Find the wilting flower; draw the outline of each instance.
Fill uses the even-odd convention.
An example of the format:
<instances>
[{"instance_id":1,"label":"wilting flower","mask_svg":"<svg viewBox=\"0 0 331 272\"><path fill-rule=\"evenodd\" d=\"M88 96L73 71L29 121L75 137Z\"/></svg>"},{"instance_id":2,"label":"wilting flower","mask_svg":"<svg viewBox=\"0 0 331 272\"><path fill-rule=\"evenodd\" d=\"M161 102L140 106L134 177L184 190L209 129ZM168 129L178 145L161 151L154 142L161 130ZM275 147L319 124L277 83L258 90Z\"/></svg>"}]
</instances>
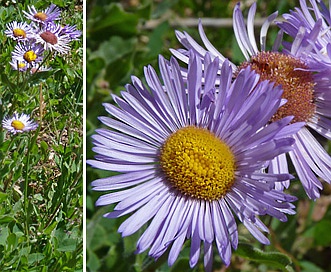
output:
<instances>
[{"instance_id":1,"label":"wilting flower","mask_svg":"<svg viewBox=\"0 0 331 272\"><path fill-rule=\"evenodd\" d=\"M234 77L243 68L250 67L261 75L261 80L269 80L282 87L284 91L283 98L289 101L275 113L272 120L277 120L290 115L295 117L292 122L305 122L305 126L293 136L296 140L293 151L288 152L298 175L308 196L313 199L320 196L319 189L323 189L319 177L329 183L331 182L331 158L307 128L311 128L326 138L331 139L331 124L330 120L331 94L330 71L325 63L319 63L313 58L308 56L316 39L315 35L308 35L311 40L303 44L302 39L305 35L305 29L301 29L287 50L279 52L279 47L282 42L283 31L280 30L271 51L266 51L266 35L271 22L277 17L277 11L269 16L262 27L260 37L261 49L259 50L255 40L254 29L254 20L256 8L255 2L249 10L247 21L247 30L239 4L235 6L233 18L234 31L238 44L246 59L239 67L232 63L235 70ZM178 39L187 49L193 50L202 57L208 51L212 54L213 58L218 57L222 62L226 59L221 53L217 51L207 38L200 22L199 31L202 40L207 50L202 47L186 33L176 32ZM286 156L283 154L271 161L269 171L276 173L288 172ZM172 50L174 55L183 61L188 62L188 51L184 49ZM282 184L287 187L290 181L286 181Z\"/></svg>"},{"instance_id":2,"label":"wilting flower","mask_svg":"<svg viewBox=\"0 0 331 272\"><path fill-rule=\"evenodd\" d=\"M15 40L20 41L26 41L29 39L33 38L34 36L33 28L28 24L25 22L17 23L19 22L14 21L8 24L7 25L7 29L5 30L5 34L9 37Z\"/></svg>"},{"instance_id":3,"label":"wilting flower","mask_svg":"<svg viewBox=\"0 0 331 272\"><path fill-rule=\"evenodd\" d=\"M3 127L13 134L29 131L35 130L38 126L38 124L32 120L30 120L30 116L26 114L22 113L21 115L17 113L16 113L11 117L8 116L3 119L2 124Z\"/></svg>"},{"instance_id":4,"label":"wilting flower","mask_svg":"<svg viewBox=\"0 0 331 272\"><path fill-rule=\"evenodd\" d=\"M303 124L288 125L293 117L288 117L269 123L270 119L283 102L281 98L282 90L267 81L259 81L260 77L249 68L241 70L232 83L232 69L226 61L219 71L219 58L211 59L209 53L203 58L204 70L200 59L191 53L189 59L187 79L183 77L177 61L173 58L168 62L160 56L159 63L163 84L159 79L154 69L149 66L145 68L145 76L149 89L137 77L132 77L132 84L126 86L126 91L121 92L123 98L112 96L119 107L105 103L104 108L113 117L100 117L101 121L110 129L98 129L93 136L95 159L87 162L92 166L101 169L120 172L118 175L96 180L92 183L94 190L111 192L98 198L97 205L106 205L118 203L112 212L105 214L106 218L115 218L134 213L118 227L123 237L136 233L145 223L150 223L137 243L137 254L149 249L149 255L157 259L170 247L168 262L170 266L175 262L186 239L191 239L190 267L194 267L198 263L201 241L204 247L204 265L209 272L212 268L213 254L213 245L215 243L220 256L226 265L230 264L231 248L237 249L238 237L235 215L262 244L269 244L268 239L260 232L269 230L260 220L257 215L270 215L282 221L287 221L285 213L294 214L292 203L296 198L274 189L275 184L290 178L290 174L279 174L263 173L266 162L281 154L290 150L294 140L288 136L298 131Z\"/></svg>"},{"instance_id":5,"label":"wilting flower","mask_svg":"<svg viewBox=\"0 0 331 272\"><path fill-rule=\"evenodd\" d=\"M70 48L69 46L70 38L68 35L62 33L62 26L58 24L53 23L49 23L44 25L41 29L36 35L36 43L38 43L42 45L45 50L55 51L61 54L67 54Z\"/></svg>"},{"instance_id":6,"label":"wilting flower","mask_svg":"<svg viewBox=\"0 0 331 272\"><path fill-rule=\"evenodd\" d=\"M11 64L19 63L18 64L20 65L17 67L21 68L26 66L28 68L32 68L36 63L40 63L43 59L43 54L44 50L42 46L39 44L27 42L23 42L25 43L20 43L16 45L13 52L12 53L12 60Z\"/></svg>"},{"instance_id":7,"label":"wilting flower","mask_svg":"<svg viewBox=\"0 0 331 272\"><path fill-rule=\"evenodd\" d=\"M48 7L48 8L43 11L37 11L35 7L32 4L31 8L29 5L28 8L29 12L23 11L24 15L25 13L26 18L35 22L43 24L55 21L59 19L61 12L59 8L56 5L52 4Z\"/></svg>"},{"instance_id":8,"label":"wilting flower","mask_svg":"<svg viewBox=\"0 0 331 272\"><path fill-rule=\"evenodd\" d=\"M331 12L322 1L309 0L311 6L307 6L307 1L301 0L300 3L300 8L298 7L293 11L288 14L283 14L284 21L278 22L278 26L286 33L295 38L302 31L302 43L310 44L313 48L309 55L313 57L320 62L323 61L327 63L331 68ZM285 47L288 48L292 43L284 43ZM311 43L312 37L316 37Z\"/></svg>"}]
</instances>

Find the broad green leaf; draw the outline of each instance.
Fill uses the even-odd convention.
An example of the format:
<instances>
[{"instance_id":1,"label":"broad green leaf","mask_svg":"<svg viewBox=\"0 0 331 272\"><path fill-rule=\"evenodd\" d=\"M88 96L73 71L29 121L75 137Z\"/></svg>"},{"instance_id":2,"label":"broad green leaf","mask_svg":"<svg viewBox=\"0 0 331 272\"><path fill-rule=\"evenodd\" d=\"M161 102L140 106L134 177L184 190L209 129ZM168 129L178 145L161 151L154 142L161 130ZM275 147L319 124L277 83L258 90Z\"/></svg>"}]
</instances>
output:
<instances>
[{"instance_id":1,"label":"broad green leaf","mask_svg":"<svg viewBox=\"0 0 331 272\"><path fill-rule=\"evenodd\" d=\"M6 245L8 236L9 236L9 232L7 227L2 227L0 233L0 245Z\"/></svg>"},{"instance_id":2,"label":"broad green leaf","mask_svg":"<svg viewBox=\"0 0 331 272\"><path fill-rule=\"evenodd\" d=\"M139 21L139 16L135 14L126 12L123 9L119 4L113 3L106 7L96 7L95 12L98 12L98 16L92 20L88 22L90 36L88 38L94 41L97 40L104 40L113 35L130 36L137 34L137 28L135 27Z\"/></svg>"},{"instance_id":3,"label":"broad green leaf","mask_svg":"<svg viewBox=\"0 0 331 272\"><path fill-rule=\"evenodd\" d=\"M0 192L0 202L2 202L6 200L8 196L6 193Z\"/></svg>"},{"instance_id":4,"label":"broad green leaf","mask_svg":"<svg viewBox=\"0 0 331 272\"><path fill-rule=\"evenodd\" d=\"M28 255L28 262L30 265L40 261L45 258L45 255L41 253L32 253Z\"/></svg>"},{"instance_id":5,"label":"broad green leaf","mask_svg":"<svg viewBox=\"0 0 331 272\"><path fill-rule=\"evenodd\" d=\"M291 271L286 267L292 264L292 262L290 258L286 255L278 252L265 252L246 243L240 243L237 250L233 253L249 260L250 260L263 264L269 265L280 269L283 271Z\"/></svg>"}]
</instances>

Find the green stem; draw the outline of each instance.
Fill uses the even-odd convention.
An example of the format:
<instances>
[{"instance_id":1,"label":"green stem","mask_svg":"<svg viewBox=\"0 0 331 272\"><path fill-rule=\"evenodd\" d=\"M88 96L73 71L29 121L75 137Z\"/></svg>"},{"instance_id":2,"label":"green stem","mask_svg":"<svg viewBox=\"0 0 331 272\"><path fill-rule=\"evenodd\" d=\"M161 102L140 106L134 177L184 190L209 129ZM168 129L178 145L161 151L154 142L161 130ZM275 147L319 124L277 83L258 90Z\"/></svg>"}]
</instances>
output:
<instances>
[{"instance_id":1,"label":"green stem","mask_svg":"<svg viewBox=\"0 0 331 272\"><path fill-rule=\"evenodd\" d=\"M36 140L40 130L40 125L34 134L33 139L30 134L29 137L28 150L26 156L26 164L24 184L24 212L26 217L25 222L25 231L27 236L27 240L29 240L29 224L30 218L28 210L29 202L28 194L29 184L29 173L31 165L30 164L30 154L34 144L36 143Z\"/></svg>"},{"instance_id":2,"label":"green stem","mask_svg":"<svg viewBox=\"0 0 331 272\"><path fill-rule=\"evenodd\" d=\"M29 170L30 152L30 146L28 149L27 156L26 165L24 191L24 210L26 218L25 223L25 230L27 238L28 241L29 239L29 224L28 207L29 203L28 198L28 182L29 184L28 177Z\"/></svg>"}]
</instances>

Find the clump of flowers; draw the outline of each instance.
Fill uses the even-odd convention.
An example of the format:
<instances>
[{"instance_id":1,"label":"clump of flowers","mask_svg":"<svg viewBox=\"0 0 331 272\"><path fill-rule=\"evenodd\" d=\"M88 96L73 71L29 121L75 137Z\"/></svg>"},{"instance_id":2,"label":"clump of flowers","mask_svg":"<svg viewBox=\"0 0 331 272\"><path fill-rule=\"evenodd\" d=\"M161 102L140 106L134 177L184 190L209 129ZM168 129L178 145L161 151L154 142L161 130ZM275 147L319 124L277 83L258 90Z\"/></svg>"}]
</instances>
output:
<instances>
[{"instance_id":1,"label":"clump of flowers","mask_svg":"<svg viewBox=\"0 0 331 272\"><path fill-rule=\"evenodd\" d=\"M45 62L45 56L53 52L62 55L64 55L68 53L70 49L70 42L78 39L81 35L81 31L77 30L76 26L72 25L67 25L63 26L58 22L61 18L61 10L56 5L52 4L44 10L38 10L33 6L29 6L28 11L23 11L25 18L31 22L20 22L14 21L8 24L5 33L8 37L12 39L17 43L12 54L12 59L10 63L13 69L23 71L33 68L38 69L35 64L40 64L39 67ZM48 69L40 69L44 71Z\"/></svg>"}]
</instances>

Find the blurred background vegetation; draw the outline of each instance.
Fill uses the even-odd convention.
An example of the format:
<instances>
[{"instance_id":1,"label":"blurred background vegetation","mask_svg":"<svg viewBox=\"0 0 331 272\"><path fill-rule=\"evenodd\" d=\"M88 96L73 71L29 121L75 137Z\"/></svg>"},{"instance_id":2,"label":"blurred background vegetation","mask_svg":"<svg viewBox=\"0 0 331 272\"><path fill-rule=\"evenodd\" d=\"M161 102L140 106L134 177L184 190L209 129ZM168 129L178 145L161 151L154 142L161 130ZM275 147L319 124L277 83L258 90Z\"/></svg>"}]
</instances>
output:
<instances>
[{"instance_id":1,"label":"blurred background vegetation","mask_svg":"<svg viewBox=\"0 0 331 272\"><path fill-rule=\"evenodd\" d=\"M167 58L171 56L169 48L182 48L175 36L175 29L188 32L195 40L200 41L197 29L198 18L231 19L233 9L237 1L208 1L168 0L164 1L138 0L117 1L91 0L87 2L87 120L87 158L93 158L91 136L96 128L102 126L96 117L106 114L102 106L103 102L112 102L111 93L119 94L130 81L130 76L135 75L143 79L143 67L150 64L157 70L158 55L161 54ZM270 229L269 237L271 246L261 246L239 223L239 232L242 242L238 250L234 252L231 265L226 269L215 251L214 271L314 271L318 272L331 271L330 259L331 255L331 232L331 198L329 185L325 188L320 199L315 202L309 201L298 182L294 181L290 188L290 193L297 196L297 215L289 217L288 223L281 223L269 217L262 218ZM202 260L195 269L191 270L188 264L189 246L184 247L174 267L168 268L166 256L155 262L147 257L147 253L134 255L135 245L141 233L137 233L124 239L117 232L117 228L125 218L114 220L105 219L101 217L113 207L95 207L94 203L100 194L91 190L90 182L98 178L111 175L111 173L87 167L87 271L204 271ZM220 52L237 64L245 59L237 46L231 25L222 26L204 26L204 28L209 39ZM281 0L277 1L257 1L257 11L256 18L264 18L276 10L281 14L289 11L299 4L299 0ZM268 35L270 49L278 29L272 27ZM253 1L241 1L241 6L246 16ZM188 18L195 19L193 25L186 25ZM257 25L256 34L260 31Z\"/></svg>"}]
</instances>

